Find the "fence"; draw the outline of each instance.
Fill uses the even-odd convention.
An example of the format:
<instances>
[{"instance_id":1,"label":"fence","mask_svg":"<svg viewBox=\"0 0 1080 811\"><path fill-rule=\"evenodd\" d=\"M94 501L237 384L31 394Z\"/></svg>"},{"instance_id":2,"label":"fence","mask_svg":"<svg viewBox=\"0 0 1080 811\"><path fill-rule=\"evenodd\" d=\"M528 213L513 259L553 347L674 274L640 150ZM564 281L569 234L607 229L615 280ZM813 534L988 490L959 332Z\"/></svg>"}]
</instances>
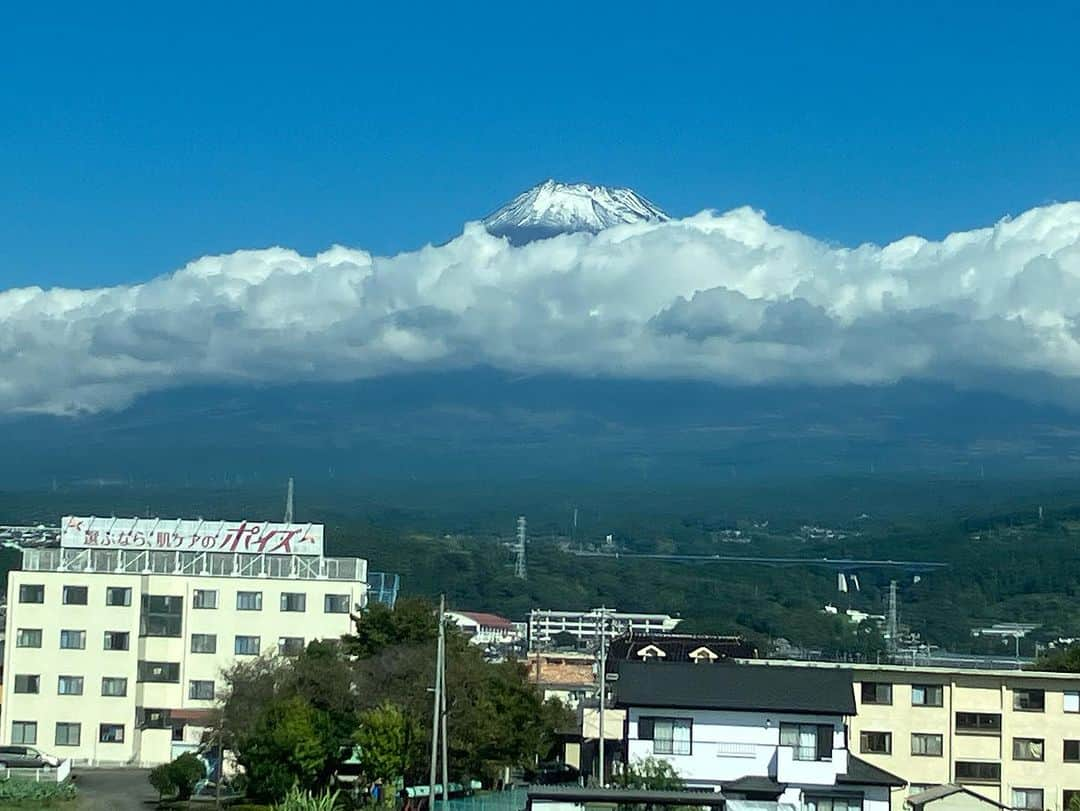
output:
<instances>
[{"instance_id":1,"label":"fence","mask_svg":"<svg viewBox=\"0 0 1080 811\"><path fill-rule=\"evenodd\" d=\"M62 783L70 777L71 764L70 760L62 760L58 767L26 768L6 768L2 770L3 779L14 779L35 782Z\"/></svg>"},{"instance_id":2,"label":"fence","mask_svg":"<svg viewBox=\"0 0 1080 811\"><path fill-rule=\"evenodd\" d=\"M449 800L447 811L522 811L526 808L527 788L515 788L502 791L480 792L472 795ZM442 811L442 801L436 801L433 811Z\"/></svg>"}]
</instances>

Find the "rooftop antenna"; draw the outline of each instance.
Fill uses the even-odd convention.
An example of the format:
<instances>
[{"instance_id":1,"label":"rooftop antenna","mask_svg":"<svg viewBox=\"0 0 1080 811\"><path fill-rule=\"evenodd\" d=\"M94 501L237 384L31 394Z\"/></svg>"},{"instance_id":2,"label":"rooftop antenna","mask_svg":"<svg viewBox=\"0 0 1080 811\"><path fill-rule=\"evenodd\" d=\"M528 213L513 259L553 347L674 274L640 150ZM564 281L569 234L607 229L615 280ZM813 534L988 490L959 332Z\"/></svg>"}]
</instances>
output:
<instances>
[{"instance_id":1,"label":"rooftop antenna","mask_svg":"<svg viewBox=\"0 0 1080 811\"><path fill-rule=\"evenodd\" d=\"M294 516L294 480L291 476L288 480L286 502L284 520L284 524L292 524Z\"/></svg>"},{"instance_id":2,"label":"rooftop antenna","mask_svg":"<svg viewBox=\"0 0 1080 811\"><path fill-rule=\"evenodd\" d=\"M518 579L523 580L527 579L526 558L526 518L520 515L517 522L517 540L515 546L515 563L514 574Z\"/></svg>"}]
</instances>

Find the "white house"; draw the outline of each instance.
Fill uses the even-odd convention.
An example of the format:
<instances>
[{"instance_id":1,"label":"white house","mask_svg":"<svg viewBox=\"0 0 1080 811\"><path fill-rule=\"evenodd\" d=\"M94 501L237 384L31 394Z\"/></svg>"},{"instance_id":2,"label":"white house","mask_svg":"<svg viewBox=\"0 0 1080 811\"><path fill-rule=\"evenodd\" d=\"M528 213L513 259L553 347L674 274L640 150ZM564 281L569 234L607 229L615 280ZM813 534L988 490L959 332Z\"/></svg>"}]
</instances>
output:
<instances>
[{"instance_id":1,"label":"white house","mask_svg":"<svg viewBox=\"0 0 1080 811\"><path fill-rule=\"evenodd\" d=\"M714 789L730 799L780 802L811 811L889 811L891 789L906 786L905 781L850 754L847 747L847 719L856 712L850 672L787 667L765 668L734 664L633 662L619 662L614 703L627 712L624 753L629 762L653 756L668 761L690 788Z\"/></svg>"},{"instance_id":2,"label":"white house","mask_svg":"<svg viewBox=\"0 0 1080 811\"><path fill-rule=\"evenodd\" d=\"M514 644L522 639L521 633L512 621L498 615L488 613L467 611L446 611L446 617L457 625L473 644L484 646Z\"/></svg>"}]
</instances>

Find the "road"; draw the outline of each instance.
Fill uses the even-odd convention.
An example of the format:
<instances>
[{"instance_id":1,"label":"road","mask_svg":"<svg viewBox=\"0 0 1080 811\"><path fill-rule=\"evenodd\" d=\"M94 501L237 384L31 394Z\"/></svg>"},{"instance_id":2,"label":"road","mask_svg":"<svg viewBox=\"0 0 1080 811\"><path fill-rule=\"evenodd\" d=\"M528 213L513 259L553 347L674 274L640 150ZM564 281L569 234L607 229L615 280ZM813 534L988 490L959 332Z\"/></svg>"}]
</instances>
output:
<instances>
[{"instance_id":1,"label":"road","mask_svg":"<svg viewBox=\"0 0 1080 811\"><path fill-rule=\"evenodd\" d=\"M152 808L157 799L157 795L147 781L148 770L131 768L99 768L95 769L85 768L73 770L79 798L76 807L79 811L147 811Z\"/></svg>"}]
</instances>

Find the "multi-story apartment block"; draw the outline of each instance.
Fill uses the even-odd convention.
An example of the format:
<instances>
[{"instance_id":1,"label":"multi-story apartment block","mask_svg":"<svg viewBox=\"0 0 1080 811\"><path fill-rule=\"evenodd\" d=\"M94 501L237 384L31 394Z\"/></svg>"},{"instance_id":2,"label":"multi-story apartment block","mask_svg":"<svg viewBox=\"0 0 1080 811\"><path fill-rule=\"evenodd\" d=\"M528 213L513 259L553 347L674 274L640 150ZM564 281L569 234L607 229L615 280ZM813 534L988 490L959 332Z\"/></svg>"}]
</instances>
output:
<instances>
[{"instance_id":1,"label":"multi-story apartment block","mask_svg":"<svg viewBox=\"0 0 1080 811\"><path fill-rule=\"evenodd\" d=\"M1018 809L1065 811L1073 797L1080 797L1080 679L1076 675L1027 671L1001 671L879 665L832 665L817 663L801 665L807 668L840 668L851 672L855 687L856 711L850 721L851 750L870 763L903 777L910 785L904 796L894 796L894 807L900 808L906 795L935 785L958 784L1005 806Z\"/></svg>"},{"instance_id":2,"label":"multi-story apartment block","mask_svg":"<svg viewBox=\"0 0 1080 811\"><path fill-rule=\"evenodd\" d=\"M321 525L272 525L261 522L169 522L149 520L64 519L60 548L24 549L21 569L9 572L4 662L5 694L0 717L0 744L27 744L61 757L96 763L160 764L199 742L222 690L222 672L232 664L267 652L290 655L316 638L336 638L351 631L351 614L366 604L366 560L323 557Z\"/></svg>"},{"instance_id":3,"label":"multi-story apartment block","mask_svg":"<svg viewBox=\"0 0 1080 811\"><path fill-rule=\"evenodd\" d=\"M528 625L529 650L543 649L550 646L560 636L572 638L575 646L583 648L593 645L598 641L602 627L606 638L611 639L629 632L636 634L654 634L671 632L681 623L681 619L664 614L630 613L611 610L574 611L535 609L530 613Z\"/></svg>"}]
</instances>

